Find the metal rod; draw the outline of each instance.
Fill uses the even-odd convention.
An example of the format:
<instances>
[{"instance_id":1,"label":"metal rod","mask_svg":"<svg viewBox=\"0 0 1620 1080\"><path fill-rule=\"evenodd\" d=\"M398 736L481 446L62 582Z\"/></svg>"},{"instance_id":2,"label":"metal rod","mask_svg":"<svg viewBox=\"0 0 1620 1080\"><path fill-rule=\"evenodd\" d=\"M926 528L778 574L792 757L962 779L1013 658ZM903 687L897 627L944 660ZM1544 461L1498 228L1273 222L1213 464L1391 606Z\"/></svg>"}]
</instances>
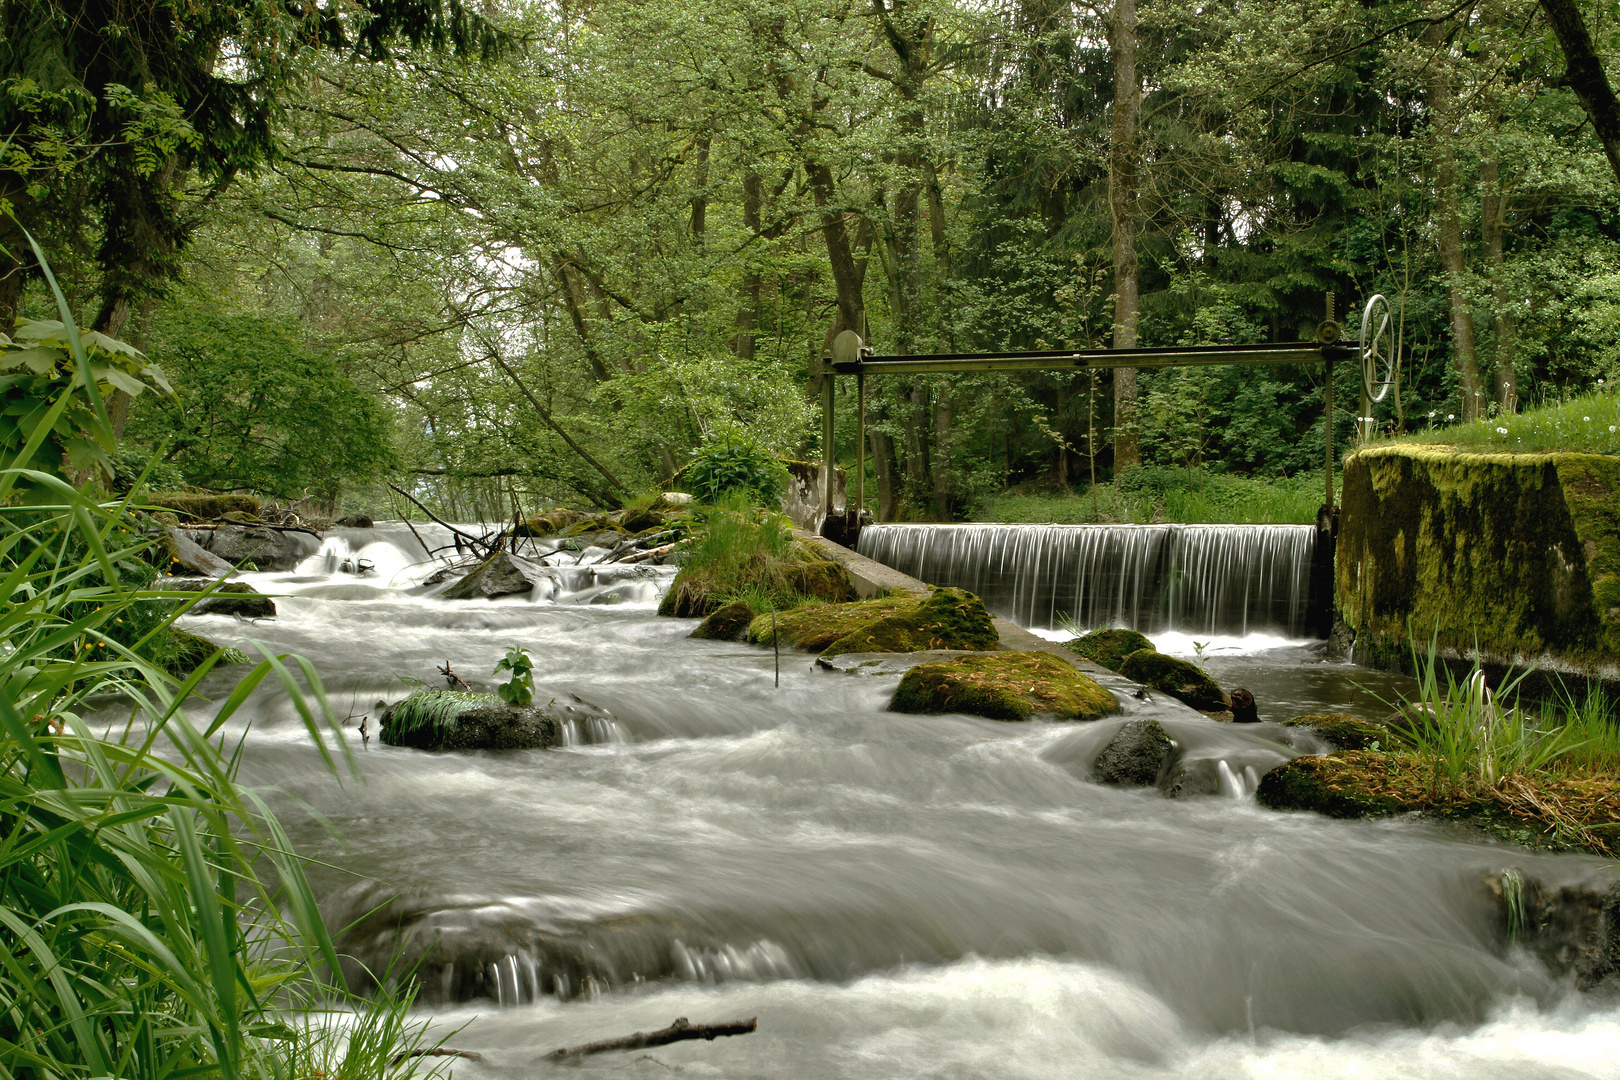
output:
<instances>
[{"instance_id":1,"label":"metal rod","mask_svg":"<svg viewBox=\"0 0 1620 1080\"><path fill-rule=\"evenodd\" d=\"M1335 453L1334 446L1333 414L1334 406L1334 363L1330 358L1325 365L1324 409L1326 458L1325 463L1325 504L1330 514L1334 504L1333 469Z\"/></svg>"},{"instance_id":2,"label":"metal rod","mask_svg":"<svg viewBox=\"0 0 1620 1080\"><path fill-rule=\"evenodd\" d=\"M830 365L825 365L823 376L823 422L822 426L823 458L823 522L832 516L833 501L834 465L834 380Z\"/></svg>"},{"instance_id":3,"label":"metal rod","mask_svg":"<svg viewBox=\"0 0 1620 1080\"><path fill-rule=\"evenodd\" d=\"M858 409L857 440L857 489L855 527L859 529L865 508L864 495L866 440L866 389L864 372L857 372L857 383Z\"/></svg>"},{"instance_id":4,"label":"metal rod","mask_svg":"<svg viewBox=\"0 0 1620 1080\"><path fill-rule=\"evenodd\" d=\"M1293 363L1316 362L1329 358L1342 359L1352 356L1352 349L1342 346L1324 346L1314 341L1236 346L1206 346L1181 348L1018 353L899 356L874 356L828 365L837 374L882 373L942 373L976 371L1095 369L1126 367L1158 367L1242 363Z\"/></svg>"}]
</instances>

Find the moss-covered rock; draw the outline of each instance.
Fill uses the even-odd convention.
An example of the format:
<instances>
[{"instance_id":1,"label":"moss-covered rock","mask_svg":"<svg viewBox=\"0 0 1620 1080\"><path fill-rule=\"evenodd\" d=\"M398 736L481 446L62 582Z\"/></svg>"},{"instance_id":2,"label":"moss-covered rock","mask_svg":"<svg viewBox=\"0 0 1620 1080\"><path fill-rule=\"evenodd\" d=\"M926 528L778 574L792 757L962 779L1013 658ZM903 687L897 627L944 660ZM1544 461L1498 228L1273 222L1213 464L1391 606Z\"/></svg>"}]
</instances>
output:
<instances>
[{"instance_id":1,"label":"moss-covered rock","mask_svg":"<svg viewBox=\"0 0 1620 1080\"><path fill-rule=\"evenodd\" d=\"M221 655L218 664L244 664L249 662L248 657L237 649L218 645L205 637L171 626L157 631L139 650L143 656L178 678L186 678L218 651Z\"/></svg>"},{"instance_id":2,"label":"moss-covered rock","mask_svg":"<svg viewBox=\"0 0 1620 1080\"><path fill-rule=\"evenodd\" d=\"M918 665L904 674L889 707L891 711L907 713L966 713L1004 721L1026 720L1040 713L1061 720L1093 720L1120 710L1118 700L1089 676L1048 653L1007 651Z\"/></svg>"},{"instance_id":3,"label":"moss-covered rock","mask_svg":"<svg viewBox=\"0 0 1620 1080\"><path fill-rule=\"evenodd\" d=\"M1424 645L1433 633L1443 655L1473 654L1476 646L1488 662L1509 663L1520 657L1544 657L1581 670L1612 668L1620 658L1620 457L1579 453L1525 454L1470 454L1442 446L1405 444L1361 450L1346 459L1336 566L1337 603L1345 620L1356 629L1358 653L1381 664L1398 665L1405 659L1409 628Z\"/></svg>"},{"instance_id":4,"label":"moss-covered rock","mask_svg":"<svg viewBox=\"0 0 1620 1080\"><path fill-rule=\"evenodd\" d=\"M1174 749L1174 742L1159 722L1148 717L1126 722L1115 736L1104 747L1092 765L1091 773L1096 782L1116 786L1150 786L1156 783Z\"/></svg>"},{"instance_id":5,"label":"moss-covered rock","mask_svg":"<svg viewBox=\"0 0 1620 1080\"><path fill-rule=\"evenodd\" d=\"M548 538L559 535L566 529L591 516L580 511L565 509L555 509L540 514L532 515L524 519L517 528L518 535L523 537Z\"/></svg>"},{"instance_id":6,"label":"moss-covered rock","mask_svg":"<svg viewBox=\"0 0 1620 1080\"><path fill-rule=\"evenodd\" d=\"M1338 748L1345 750L1363 750L1372 747L1376 743L1388 749L1392 740L1392 732L1384 726L1341 713L1317 713L1298 716L1282 721L1284 726L1309 728Z\"/></svg>"},{"instance_id":7,"label":"moss-covered rock","mask_svg":"<svg viewBox=\"0 0 1620 1080\"><path fill-rule=\"evenodd\" d=\"M1135 631L1121 628L1106 628L1092 631L1082 636L1063 643L1064 647L1110 670L1118 672L1126 656L1141 650L1151 650L1155 647L1147 637Z\"/></svg>"},{"instance_id":8,"label":"moss-covered rock","mask_svg":"<svg viewBox=\"0 0 1620 1080\"><path fill-rule=\"evenodd\" d=\"M1308 810L1338 818L1354 818L1392 814L1408 808L1401 799L1381 792L1367 782L1367 771L1383 764L1369 760L1383 755L1359 755L1352 757L1335 755L1300 757L1271 770L1263 776L1256 793L1260 805L1279 810Z\"/></svg>"},{"instance_id":9,"label":"moss-covered rock","mask_svg":"<svg viewBox=\"0 0 1620 1080\"><path fill-rule=\"evenodd\" d=\"M796 545L790 559L762 554L740 569L728 569L723 575L709 567L683 567L660 604L659 615L676 617L705 617L738 594L752 588L766 595L784 593L834 604L855 600L854 582L841 564L823 558L807 547Z\"/></svg>"},{"instance_id":10,"label":"moss-covered rock","mask_svg":"<svg viewBox=\"0 0 1620 1080\"><path fill-rule=\"evenodd\" d=\"M1125 677L1178 699L1195 709L1207 712L1221 712L1229 707L1218 684L1195 664L1148 649L1142 649L1128 655L1117 670Z\"/></svg>"},{"instance_id":11,"label":"moss-covered rock","mask_svg":"<svg viewBox=\"0 0 1620 1080\"><path fill-rule=\"evenodd\" d=\"M722 606L704 618L703 622L691 633L690 637L711 640L738 641L744 638L756 614L750 605L742 601L733 601Z\"/></svg>"},{"instance_id":12,"label":"moss-covered rock","mask_svg":"<svg viewBox=\"0 0 1620 1080\"><path fill-rule=\"evenodd\" d=\"M1000 640L991 616L978 597L961 589L937 588L922 597L908 594L835 605L813 605L777 614L777 639L773 639L769 615L756 618L748 631L749 641L769 645L779 638L780 643L831 657L850 652L915 652L941 649L975 651L998 649Z\"/></svg>"},{"instance_id":13,"label":"moss-covered rock","mask_svg":"<svg viewBox=\"0 0 1620 1080\"><path fill-rule=\"evenodd\" d=\"M249 618L274 617L277 613L273 601L246 584L237 582L216 583L212 581L185 579L162 582L158 587L165 591L198 592L214 588L212 595L195 603L187 613L197 615L210 614L233 615Z\"/></svg>"},{"instance_id":14,"label":"moss-covered rock","mask_svg":"<svg viewBox=\"0 0 1620 1080\"><path fill-rule=\"evenodd\" d=\"M186 492L157 492L144 495L139 500L142 506L160 507L178 514L181 518L200 521L219 519L233 513L246 515L256 521L260 511L260 505L257 499L246 495L222 494L205 494Z\"/></svg>"}]
</instances>

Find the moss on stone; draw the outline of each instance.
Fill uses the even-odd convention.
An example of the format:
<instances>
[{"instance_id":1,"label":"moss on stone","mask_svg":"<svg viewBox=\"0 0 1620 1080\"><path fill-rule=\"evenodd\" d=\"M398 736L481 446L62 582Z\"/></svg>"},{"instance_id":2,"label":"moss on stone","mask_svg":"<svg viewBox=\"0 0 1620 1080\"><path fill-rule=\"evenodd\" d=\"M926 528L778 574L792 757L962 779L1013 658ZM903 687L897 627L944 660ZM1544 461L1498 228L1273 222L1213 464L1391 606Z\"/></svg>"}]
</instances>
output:
<instances>
[{"instance_id":1,"label":"moss on stone","mask_svg":"<svg viewBox=\"0 0 1620 1080\"><path fill-rule=\"evenodd\" d=\"M245 515L256 522L261 508L258 500L250 496L229 494L208 494L185 492L156 492L142 495L139 501L141 505L167 509L186 519L201 521L207 521L222 518L229 514Z\"/></svg>"},{"instance_id":2,"label":"moss on stone","mask_svg":"<svg viewBox=\"0 0 1620 1080\"><path fill-rule=\"evenodd\" d=\"M1479 652L1490 662L1509 663L1520 657L1550 657L1577 668L1611 666L1620 656L1620 458L1593 454L1468 454L1437 446L1397 445L1362 450L1346 459L1335 592L1343 618L1358 631L1358 652L1375 661L1396 665L1405 659L1409 632L1425 645L1433 634L1443 656Z\"/></svg>"},{"instance_id":3,"label":"moss on stone","mask_svg":"<svg viewBox=\"0 0 1620 1080\"><path fill-rule=\"evenodd\" d=\"M741 640L746 634L750 624L756 617L756 612L748 603L739 600L727 603L705 617L703 621L689 636L700 639L732 641Z\"/></svg>"},{"instance_id":4,"label":"moss on stone","mask_svg":"<svg viewBox=\"0 0 1620 1080\"><path fill-rule=\"evenodd\" d=\"M554 509L541 514L532 515L524 519L517 530L519 536L526 537L547 538L556 536L589 515L582 512L568 509Z\"/></svg>"},{"instance_id":5,"label":"moss on stone","mask_svg":"<svg viewBox=\"0 0 1620 1080\"><path fill-rule=\"evenodd\" d=\"M783 605L797 605L807 599L833 604L853 600L855 593L852 579L840 564L824 559L798 544L790 557L786 558L758 552L741 566L714 567L704 566L684 566L660 603L658 615L676 617L706 617L739 594L756 593L761 596L773 596Z\"/></svg>"},{"instance_id":6,"label":"moss on stone","mask_svg":"<svg viewBox=\"0 0 1620 1080\"><path fill-rule=\"evenodd\" d=\"M1195 664L1146 648L1129 654L1119 666L1119 673L1125 677L1178 699L1195 709L1207 712L1219 712L1227 709L1228 705L1218 684Z\"/></svg>"},{"instance_id":7,"label":"moss on stone","mask_svg":"<svg viewBox=\"0 0 1620 1080\"><path fill-rule=\"evenodd\" d=\"M1369 748L1375 743L1386 746L1391 743L1392 733L1388 728L1344 713L1320 713L1301 715L1282 721L1283 726L1308 727L1340 749L1349 750L1361 750Z\"/></svg>"},{"instance_id":8,"label":"moss on stone","mask_svg":"<svg viewBox=\"0 0 1620 1080\"><path fill-rule=\"evenodd\" d=\"M1272 770L1263 776L1257 790L1257 799L1261 805L1278 810L1309 810L1339 819L1387 815L1408 809L1404 801L1391 795L1379 793L1365 781L1368 770L1382 768L1386 755L1366 754L1353 757L1340 755L1299 757Z\"/></svg>"},{"instance_id":9,"label":"moss on stone","mask_svg":"<svg viewBox=\"0 0 1620 1080\"><path fill-rule=\"evenodd\" d=\"M246 664L250 659L238 649L221 646L204 637L171 625L157 631L140 649L140 654L177 678L186 678L218 651L221 655L218 664Z\"/></svg>"},{"instance_id":10,"label":"moss on stone","mask_svg":"<svg viewBox=\"0 0 1620 1080\"><path fill-rule=\"evenodd\" d=\"M1026 720L1039 713L1063 720L1093 720L1120 710L1119 702L1091 677L1045 652L999 652L917 665L904 674L890 704L890 711L909 713L965 713L1005 721Z\"/></svg>"},{"instance_id":11,"label":"moss on stone","mask_svg":"<svg viewBox=\"0 0 1620 1080\"><path fill-rule=\"evenodd\" d=\"M923 597L908 594L835 605L815 605L777 614L777 632L780 643L831 657L851 652L915 652L941 649L979 651L998 649L1000 637L988 612L979 597L960 589L936 588ZM749 628L748 639L759 644L772 645L770 616L758 616Z\"/></svg>"},{"instance_id":12,"label":"moss on stone","mask_svg":"<svg viewBox=\"0 0 1620 1080\"><path fill-rule=\"evenodd\" d=\"M1082 636L1063 643L1064 647L1110 670L1117 672L1126 657L1132 653L1144 649L1151 650L1155 647L1148 638L1138 632L1121 628L1107 628L1092 631Z\"/></svg>"}]
</instances>

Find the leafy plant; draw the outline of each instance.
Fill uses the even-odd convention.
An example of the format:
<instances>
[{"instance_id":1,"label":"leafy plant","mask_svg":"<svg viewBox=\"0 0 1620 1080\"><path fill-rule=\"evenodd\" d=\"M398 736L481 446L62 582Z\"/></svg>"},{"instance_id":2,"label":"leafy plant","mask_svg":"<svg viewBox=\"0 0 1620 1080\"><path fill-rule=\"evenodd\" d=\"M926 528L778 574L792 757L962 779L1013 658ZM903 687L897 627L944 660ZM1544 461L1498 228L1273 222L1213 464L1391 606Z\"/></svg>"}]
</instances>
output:
<instances>
[{"instance_id":1,"label":"leafy plant","mask_svg":"<svg viewBox=\"0 0 1620 1080\"><path fill-rule=\"evenodd\" d=\"M527 707L532 703L534 691L532 672L532 662L525 650L514 645L496 665L492 674L508 671L512 673L510 679L496 688L501 700L512 706Z\"/></svg>"},{"instance_id":2,"label":"leafy plant","mask_svg":"<svg viewBox=\"0 0 1620 1080\"><path fill-rule=\"evenodd\" d=\"M698 449L684 472L684 479L691 491L703 501L713 503L726 494L742 494L759 505L772 509L780 509L789 478L786 469L773 454L748 444L723 440L711 440Z\"/></svg>"}]
</instances>

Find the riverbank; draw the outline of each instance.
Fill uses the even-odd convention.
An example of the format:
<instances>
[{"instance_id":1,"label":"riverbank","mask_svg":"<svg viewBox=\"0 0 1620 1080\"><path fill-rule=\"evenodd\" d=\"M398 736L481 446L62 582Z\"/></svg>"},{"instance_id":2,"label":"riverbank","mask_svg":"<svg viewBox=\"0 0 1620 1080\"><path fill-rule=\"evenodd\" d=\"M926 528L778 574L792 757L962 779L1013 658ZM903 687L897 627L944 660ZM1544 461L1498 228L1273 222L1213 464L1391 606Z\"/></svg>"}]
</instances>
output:
<instances>
[{"instance_id":1,"label":"riverbank","mask_svg":"<svg viewBox=\"0 0 1620 1080\"><path fill-rule=\"evenodd\" d=\"M975 520L988 523L1119 524L1314 524L1317 510L1326 496L1321 473L1305 473L1290 477L1255 477L1149 466L1094 486L1037 484L991 496L976 508Z\"/></svg>"}]
</instances>

